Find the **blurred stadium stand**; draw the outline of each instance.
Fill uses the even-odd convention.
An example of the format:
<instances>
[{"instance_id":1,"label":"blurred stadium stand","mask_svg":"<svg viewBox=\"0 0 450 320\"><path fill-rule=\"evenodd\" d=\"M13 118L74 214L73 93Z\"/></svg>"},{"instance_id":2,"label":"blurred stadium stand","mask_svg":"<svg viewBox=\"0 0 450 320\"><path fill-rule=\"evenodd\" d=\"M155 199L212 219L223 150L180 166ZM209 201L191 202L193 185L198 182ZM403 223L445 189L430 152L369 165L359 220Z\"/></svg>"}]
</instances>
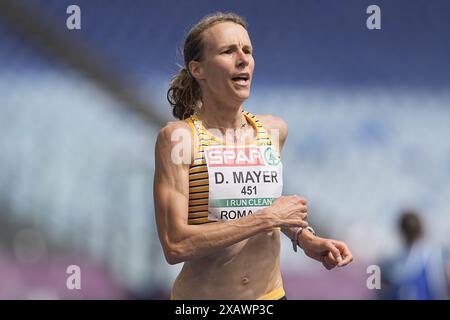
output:
<instances>
[{"instance_id":1,"label":"blurred stadium stand","mask_svg":"<svg viewBox=\"0 0 450 320\"><path fill-rule=\"evenodd\" d=\"M120 299L125 298L167 298L173 278L180 266L168 266L163 257L156 232L152 197L153 149L157 130L172 117L164 98L168 82L177 69L177 50L190 26L205 14L219 10L232 10L247 17L255 49L256 69L253 93L245 108L255 113L270 113L283 117L291 127L284 153L285 193L298 193L309 198L311 222L320 234L345 240L355 253L355 263L346 269L327 272L315 263L291 253L289 240L284 239L282 260L288 298L374 298L373 293L366 289L366 267L398 249L400 244L395 232L396 213L405 206L414 207L425 213L434 240L448 246L450 183L450 125L450 46L446 40L450 29L450 4L445 1L409 1L383 2L383 30L371 34L365 27L365 9L371 2L351 0L342 5L332 1L264 1L190 2L161 1L138 1L0 0L0 298ZM83 291L68 291L65 287L65 268L72 263L82 267ZM72 31L66 29L66 7L78 3L82 13L82 30Z\"/></svg>"}]
</instances>

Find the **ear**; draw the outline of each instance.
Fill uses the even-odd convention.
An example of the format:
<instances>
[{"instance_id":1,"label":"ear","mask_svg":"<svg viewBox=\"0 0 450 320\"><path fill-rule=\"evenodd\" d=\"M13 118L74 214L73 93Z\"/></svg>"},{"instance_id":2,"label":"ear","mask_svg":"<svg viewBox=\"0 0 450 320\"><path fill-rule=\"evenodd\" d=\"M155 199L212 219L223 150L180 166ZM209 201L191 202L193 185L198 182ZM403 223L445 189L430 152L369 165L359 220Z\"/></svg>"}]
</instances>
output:
<instances>
[{"instance_id":1,"label":"ear","mask_svg":"<svg viewBox=\"0 0 450 320\"><path fill-rule=\"evenodd\" d=\"M203 73L203 69L201 64L202 63L194 60L193 60L189 62L188 67L190 73L196 80L200 80L204 79Z\"/></svg>"}]
</instances>

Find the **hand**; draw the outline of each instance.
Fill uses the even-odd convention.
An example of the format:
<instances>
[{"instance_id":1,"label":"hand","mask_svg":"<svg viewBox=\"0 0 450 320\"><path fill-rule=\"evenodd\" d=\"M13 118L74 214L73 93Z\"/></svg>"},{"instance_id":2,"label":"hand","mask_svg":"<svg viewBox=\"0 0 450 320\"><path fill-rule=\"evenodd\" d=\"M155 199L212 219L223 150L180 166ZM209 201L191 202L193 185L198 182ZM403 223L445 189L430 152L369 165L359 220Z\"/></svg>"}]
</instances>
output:
<instances>
[{"instance_id":1,"label":"hand","mask_svg":"<svg viewBox=\"0 0 450 320\"><path fill-rule=\"evenodd\" d=\"M326 239L318 237L312 237L302 243L301 247L302 247L306 255L322 263L324 267L328 270L330 270L337 266L342 267L348 264L353 261L353 257L350 251L345 243L341 241L330 239Z\"/></svg>"},{"instance_id":2,"label":"hand","mask_svg":"<svg viewBox=\"0 0 450 320\"><path fill-rule=\"evenodd\" d=\"M307 220L307 212L306 199L300 197L296 195L289 196L280 196L277 200L273 202L271 206L267 208L271 218L274 219L274 227L302 227L304 228L308 226Z\"/></svg>"}]
</instances>

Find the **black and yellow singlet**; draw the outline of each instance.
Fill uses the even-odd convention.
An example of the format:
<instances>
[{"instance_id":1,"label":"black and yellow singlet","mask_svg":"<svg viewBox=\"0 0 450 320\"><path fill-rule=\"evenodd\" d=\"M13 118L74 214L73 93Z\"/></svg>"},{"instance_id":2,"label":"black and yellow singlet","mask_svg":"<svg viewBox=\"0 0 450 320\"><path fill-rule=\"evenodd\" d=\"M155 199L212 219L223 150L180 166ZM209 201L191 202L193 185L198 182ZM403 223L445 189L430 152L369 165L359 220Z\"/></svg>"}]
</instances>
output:
<instances>
[{"instance_id":1,"label":"black and yellow singlet","mask_svg":"<svg viewBox=\"0 0 450 320\"><path fill-rule=\"evenodd\" d=\"M201 224L215 222L208 219L208 207L209 189L208 170L203 149L208 146L217 145L221 145L224 143L220 139L211 134L203 125L196 115L194 115L185 120L191 127L196 144L194 160L189 169L189 197L188 220L188 224ZM256 131L256 138L253 144L259 146L273 145L269 134L260 121L255 116L243 110L243 114L249 123Z\"/></svg>"}]
</instances>

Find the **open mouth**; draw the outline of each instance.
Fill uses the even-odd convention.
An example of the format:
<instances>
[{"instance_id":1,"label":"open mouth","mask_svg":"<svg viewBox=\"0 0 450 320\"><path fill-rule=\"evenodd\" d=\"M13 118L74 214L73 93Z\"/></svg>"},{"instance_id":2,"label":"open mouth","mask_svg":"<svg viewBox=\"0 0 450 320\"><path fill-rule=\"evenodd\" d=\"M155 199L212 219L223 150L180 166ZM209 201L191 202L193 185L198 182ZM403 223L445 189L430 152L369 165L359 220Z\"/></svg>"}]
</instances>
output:
<instances>
[{"instance_id":1,"label":"open mouth","mask_svg":"<svg viewBox=\"0 0 450 320\"><path fill-rule=\"evenodd\" d=\"M250 75L247 73L241 73L236 75L231 78L233 82L237 84L242 86L246 86L249 82L250 78Z\"/></svg>"}]
</instances>

